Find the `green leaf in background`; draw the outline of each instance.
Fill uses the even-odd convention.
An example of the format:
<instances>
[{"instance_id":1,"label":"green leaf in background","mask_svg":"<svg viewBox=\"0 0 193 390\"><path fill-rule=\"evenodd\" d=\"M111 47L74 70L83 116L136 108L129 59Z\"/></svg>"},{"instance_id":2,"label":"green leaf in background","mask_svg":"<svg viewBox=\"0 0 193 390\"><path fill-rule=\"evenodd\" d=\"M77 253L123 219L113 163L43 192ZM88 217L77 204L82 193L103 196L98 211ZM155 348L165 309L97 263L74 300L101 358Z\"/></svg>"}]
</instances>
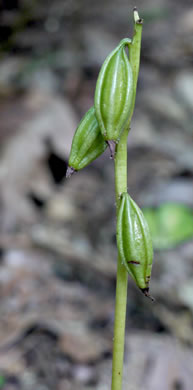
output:
<instances>
[{"instance_id":1,"label":"green leaf in background","mask_svg":"<svg viewBox=\"0 0 193 390\"><path fill-rule=\"evenodd\" d=\"M189 207L182 204L169 203L165 203L157 208L144 208L143 211L151 231L152 235L153 245L155 249L167 249L172 248L186 240L193 238L193 210Z\"/></svg>"},{"instance_id":2,"label":"green leaf in background","mask_svg":"<svg viewBox=\"0 0 193 390\"><path fill-rule=\"evenodd\" d=\"M2 375L0 375L0 389L2 389L5 383L5 377Z\"/></svg>"}]
</instances>

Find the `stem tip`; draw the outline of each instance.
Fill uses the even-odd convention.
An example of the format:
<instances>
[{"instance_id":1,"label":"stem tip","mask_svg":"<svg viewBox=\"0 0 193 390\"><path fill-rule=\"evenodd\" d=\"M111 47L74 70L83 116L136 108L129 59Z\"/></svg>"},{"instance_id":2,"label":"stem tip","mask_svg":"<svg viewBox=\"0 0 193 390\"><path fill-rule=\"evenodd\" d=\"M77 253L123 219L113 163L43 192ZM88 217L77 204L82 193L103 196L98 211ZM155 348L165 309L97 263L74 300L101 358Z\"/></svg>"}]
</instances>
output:
<instances>
[{"instance_id":1,"label":"stem tip","mask_svg":"<svg viewBox=\"0 0 193 390\"><path fill-rule=\"evenodd\" d=\"M139 15L137 8L138 7L134 7L133 9L134 15L134 22L137 24L143 24L143 19L140 18Z\"/></svg>"}]
</instances>

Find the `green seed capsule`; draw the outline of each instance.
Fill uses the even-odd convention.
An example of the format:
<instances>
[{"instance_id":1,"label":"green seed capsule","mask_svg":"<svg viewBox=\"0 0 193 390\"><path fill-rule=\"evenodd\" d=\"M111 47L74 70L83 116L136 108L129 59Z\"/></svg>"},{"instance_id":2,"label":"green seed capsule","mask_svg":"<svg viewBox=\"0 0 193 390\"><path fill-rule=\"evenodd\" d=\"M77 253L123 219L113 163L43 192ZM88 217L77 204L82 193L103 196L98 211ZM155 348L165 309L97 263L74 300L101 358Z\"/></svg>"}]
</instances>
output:
<instances>
[{"instance_id":1,"label":"green seed capsule","mask_svg":"<svg viewBox=\"0 0 193 390\"><path fill-rule=\"evenodd\" d=\"M117 222L117 243L119 254L128 272L145 295L149 296L149 283L151 274L153 255L152 241L148 225L142 212L135 202L131 198L127 193L123 193L121 197L120 205Z\"/></svg>"},{"instance_id":2,"label":"green seed capsule","mask_svg":"<svg viewBox=\"0 0 193 390\"><path fill-rule=\"evenodd\" d=\"M95 115L95 111L94 107L91 107L82 119L75 133L73 138L69 160L69 166L67 170L66 177L70 177L74 171L78 171L90 164L94 160L104 152L107 147L107 144L101 134L98 122Z\"/></svg>"},{"instance_id":3,"label":"green seed capsule","mask_svg":"<svg viewBox=\"0 0 193 390\"><path fill-rule=\"evenodd\" d=\"M133 92L133 80L132 69L125 51L125 46L130 44L131 40L126 38L122 40L115 50L107 57L100 71L96 85L95 98L95 104L96 116L102 132L104 139L108 141L118 141L124 126L129 117L132 102Z\"/></svg>"}]
</instances>

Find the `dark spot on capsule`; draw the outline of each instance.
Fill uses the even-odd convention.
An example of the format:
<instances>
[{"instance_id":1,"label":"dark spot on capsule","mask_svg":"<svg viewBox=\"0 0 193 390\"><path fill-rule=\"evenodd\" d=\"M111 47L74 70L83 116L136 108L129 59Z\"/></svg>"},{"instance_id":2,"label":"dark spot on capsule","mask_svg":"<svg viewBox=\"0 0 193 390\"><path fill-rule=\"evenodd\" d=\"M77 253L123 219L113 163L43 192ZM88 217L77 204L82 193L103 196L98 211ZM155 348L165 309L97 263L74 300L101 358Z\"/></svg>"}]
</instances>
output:
<instances>
[{"instance_id":1,"label":"dark spot on capsule","mask_svg":"<svg viewBox=\"0 0 193 390\"><path fill-rule=\"evenodd\" d=\"M140 262L138 261L129 261L126 263L131 264L140 265Z\"/></svg>"}]
</instances>

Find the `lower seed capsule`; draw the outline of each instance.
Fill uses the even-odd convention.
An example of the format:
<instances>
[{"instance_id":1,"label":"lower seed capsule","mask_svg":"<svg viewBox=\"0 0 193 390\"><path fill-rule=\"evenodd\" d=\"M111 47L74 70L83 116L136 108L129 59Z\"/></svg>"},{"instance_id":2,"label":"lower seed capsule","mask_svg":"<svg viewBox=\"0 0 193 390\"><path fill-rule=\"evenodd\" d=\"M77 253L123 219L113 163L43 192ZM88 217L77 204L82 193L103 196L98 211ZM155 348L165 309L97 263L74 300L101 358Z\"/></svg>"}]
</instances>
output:
<instances>
[{"instance_id":1,"label":"lower seed capsule","mask_svg":"<svg viewBox=\"0 0 193 390\"><path fill-rule=\"evenodd\" d=\"M117 244L120 257L130 275L145 295L149 296L149 283L151 274L153 255L152 241L148 225L142 212L135 202L131 198L127 193L122 193L117 221Z\"/></svg>"},{"instance_id":2,"label":"lower seed capsule","mask_svg":"<svg viewBox=\"0 0 193 390\"><path fill-rule=\"evenodd\" d=\"M95 114L95 110L94 107L91 107L82 119L75 133L73 138L69 160L69 166L67 170L66 177L70 177L74 171L78 171L90 164L94 160L98 157L104 152L107 147L107 143L105 142L100 130Z\"/></svg>"}]
</instances>

